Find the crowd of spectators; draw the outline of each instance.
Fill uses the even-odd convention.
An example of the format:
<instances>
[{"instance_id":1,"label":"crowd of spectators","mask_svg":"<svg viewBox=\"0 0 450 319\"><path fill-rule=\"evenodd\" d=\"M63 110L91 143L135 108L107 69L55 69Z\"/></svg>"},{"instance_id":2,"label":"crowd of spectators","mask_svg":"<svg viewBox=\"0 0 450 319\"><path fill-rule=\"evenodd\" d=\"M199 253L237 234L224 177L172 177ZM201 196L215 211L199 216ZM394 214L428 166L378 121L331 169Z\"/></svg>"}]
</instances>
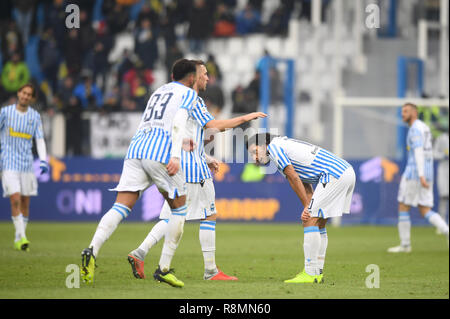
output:
<instances>
[{"instance_id":1,"label":"crowd of spectators","mask_svg":"<svg viewBox=\"0 0 450 319\"><path fill-rule=\"evenodd\" d=\"M310 0L280 0L280 6L272 12L268 23L262 24L263 0L248 0L244 9L238 9L237 0L96 0L70 0L80 8L79 28L65 28L65 22L68 14L65 9L69 2L63 0L1 0L0 5L0 31L1 59L0 105L14 104L17 89L27 82L35 83L38 90L38 106L47 113L63 112L67 119L79 118L81 112L86 110L106 112L115 111L143 111L153 88L155 64L159 63L169 71L174 61L189 53L204 53L205 45L209 38L241 36L252 33L265 33L271 36L286 36L295 3L301 3L298 18L310 18ZM213 56L209 55L206 62L210 78L208 89L201 94L213 115L218 115L225 104L225 99L221 84L222 73ZM232 101L237 112L257 109L259 74L256 69L255 77L246 88L239 87L233 92ZM125 30L134 36L134 50L124 50L118 59L111 62L108 58L115 45L116 36ZM40 80L33 77L31 65L27 65L27 47L32 36L37 37L37 62L42 75ZM188 25L185 36L189 52L182 51L175 27L181 24ZM158 39L163 39L165 55L159 52ZM132 11L137 3L141 7L133 18ZM241 104L247 104L243 110Z\"/></svg>"}]
</instances>

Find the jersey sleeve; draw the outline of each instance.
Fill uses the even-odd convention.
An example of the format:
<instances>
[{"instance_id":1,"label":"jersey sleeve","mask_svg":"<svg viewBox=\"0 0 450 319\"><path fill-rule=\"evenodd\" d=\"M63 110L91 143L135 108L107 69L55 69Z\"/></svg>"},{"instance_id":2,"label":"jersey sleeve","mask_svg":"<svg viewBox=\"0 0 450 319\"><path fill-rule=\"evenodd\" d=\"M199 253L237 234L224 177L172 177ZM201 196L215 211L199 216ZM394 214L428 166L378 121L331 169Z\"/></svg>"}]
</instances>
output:
<instances>
[{"instance_id":1,"label":"jersey sleeve","mask_svg":"<svg viewBox=\"0 0 450 319\"><path fill-rule=\"evenodd\" d=\"M37 122L33 136L37 139L44 138L43 131L43 127L41 117L38 113L37 116Z\"/></svg>"},{"instance_id":2,"label":"jersey sleeve","mask_svg":"<svg viewBox=\"0 0 450 319\"><path fill-rule=\"evenodd\" d=\"M214 118L209 112L206 107L206 106L201 98L199 97L195 107L193 109L191 113L191 115L197 122L201 127L203 127L210 121L214 119Z\"/></svg>"},{"instance_id":3,"label":"jersey sleeve","mask_svg":"<svg viewBox=\"0 0 450 319\"><path fill-rule=\"evenodd\" d=\"M0 132L4 127L6 118L5 113L3 110L5 108L2 108L0 112Z\"/></svg>"},{"instance_id":4,"label":"jersey sleeve","mask_svg":"<svg viewBox=\"0 0 450 319\"><path fill-rule=\"evenodd\" d=\"M197 94L194 90L190 89L189 88L183 96L182 101L180 108L186 109L189 112L195 107L197 100L198 95Z\"/></svg>"},{"instance_id":5,"label":"jersey sleeve","mask_svg":"<svg viewBox=\"0 0 450 319\"><path fill-rule=\"evenodd\" d=\"M424 139L423 136L419 130L415 128L411 128L409 133L408 136L408 146L412 149L418 148L419 147L423 147L424 143Z\"/></svg>"},{"instance_id":6,"label":"jersey sleeve","mask_svg":"<svg viewBox=\"0 0 450 319\"><path fill-rule=\"evenodd\" d=\"M269 155L272 161L276 164L278 169L282 172L283 172L286 166L291 165L291 163L286 153L282 147L277 145L273 143L270 143L268 147Z\"/></svg>"}]
</instances>

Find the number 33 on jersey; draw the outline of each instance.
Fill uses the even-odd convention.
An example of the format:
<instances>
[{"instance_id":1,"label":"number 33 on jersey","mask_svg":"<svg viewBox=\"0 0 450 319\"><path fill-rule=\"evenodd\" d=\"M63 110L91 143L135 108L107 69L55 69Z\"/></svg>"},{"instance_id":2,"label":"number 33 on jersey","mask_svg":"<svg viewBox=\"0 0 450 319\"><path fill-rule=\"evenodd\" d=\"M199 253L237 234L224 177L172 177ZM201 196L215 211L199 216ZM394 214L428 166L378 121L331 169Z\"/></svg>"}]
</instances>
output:
<instances>
[{"instance_id":1,"label":"number 33 on jersey","mask_svg":"<svg viewBox=\"0 0 450 319\"><path fill-rule=\"evenodd\" d=\"M126 159L146 159L158 161L165 164L169 162L171 147L172 146L171 139L172 122L175 115L179 108L183 108L190 112L194 106L197 100L197 93L192 89L177 82L171 82L161 87L154 92L148 101L146 109L143 115L139 126L131 141L126 157Z\"/></svg>"}]
</instances>

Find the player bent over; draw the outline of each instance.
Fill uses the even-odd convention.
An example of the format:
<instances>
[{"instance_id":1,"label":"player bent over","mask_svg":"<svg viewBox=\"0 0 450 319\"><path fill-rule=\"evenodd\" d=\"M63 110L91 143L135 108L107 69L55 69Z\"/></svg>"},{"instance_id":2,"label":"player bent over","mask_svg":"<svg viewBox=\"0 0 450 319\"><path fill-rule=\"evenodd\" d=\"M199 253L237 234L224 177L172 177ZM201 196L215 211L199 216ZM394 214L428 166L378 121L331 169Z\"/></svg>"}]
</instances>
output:
<instances>
[{"instance_id":1,"label":"player bent over","mask_svg":"<svg viewBox=\"0 0 450 319\"><path fill-rule=\"evenodd\" d=\"M138 128L130 143L125 159L121 176L118 186L112 190L118 191L116 201L110 210L102 217L89 247L82 251L81 277L84 282L92 283L94 278L95 261L98 256L99 249L115 230L118 225L129 213L143 191L154 184L169 204L171 211L167 227L167 231L159 265L154 274L154 278L159 281L164 282L176 287L181 287L185 284L176 278L170 268L172 258L182 236L186 212L186 189L184 177L180 168L182 142L189 110L191 111L197 100L197 94L192 88L196 78L196 65L188 59L176 60L172 68L172 76L174 81L164 85L156 90L150 97Z\"/></svg>"},{"instance_id":2,"label":"player bent over","mask_svg":"<svg viewBox=\"0 0 450 319\"><path fill-rule=\"evenodd\" d=\"M10 198L12 219L15 229L15 237L14 246L15 250L29 251L30 242L26 236L26 229L29 217L30 196L36 196L38 187L37 180L33 168L32 139L34 138L36 142L36 146L40 162L41 175L48 171L47 156L42 124L41 118L38 112L28 105L36 95L35 87L31 84L26 84L17 91L18 100L17 104L10 105L2 108L0 114L1 151L1 157L3 196Z\"/></svg>"},{"instance_id":3,"label":"player bent over","mask_svg":"<svg viewBox=\"0 0 450 319\"><path fill-rule=\"evenodd\" d=\"M204 280L237 280L236 276L228 276L217 268L215 261L216 239L216 222L215 191L210 168L214 170L218 169L218 161L205 154L204 145L205 129L215 129L222 132L227 128L233 128L251 120L267 116L263 113L257 112L227 120L215 120L208 111L203 100L199 97L195 106L190 112L187 124L187 138L191 139L196 147L191 149L187 144L187 149L182 151L182 167L187 184L187 220L200 220L199 238L204 259ZM136 278L145 278L144 269L144 260L149 251L165 234L167 227L167 219L170 214L170 209L166 201L159 216L161 220L155 225L140 246L128 254L128 260L132 268L133 273ZM208 78L207 71L204 63L196 59L197 69L197 79L193 89L198 92L206 89Z\"/></svg>"},{"instance_id":4,"label":"player bent over","mask_svg":"<svg viewBox=\"0 0 450 319\"><path fill-rule=\"evenodd\" d=\"M399 215L398 228L400 240L400 245L388 249L389 253L411 252L411 241L410 243L411 224L409 212L411 207L418 207L420 213L425 218L441 232L446 235L448 241L449 231L449 227L441 216L432 210L433 204L433 160L432 137L429 127L422 121L418 119L418 114L416 105L409 103L405 103L402 108L402 120L410 126L407 136L407 145L408 155L406 167L401 179L398 195L399 209Z\"/></svg>"},{"instance_id":5,"label":"player bent over","mask_svg":"<svg viewBox=\"0 0 450 319\"><path fill-rule=\"evenodd\" d=\"M301 217L304 229L304 242L303 246L305 262L303 271L298 274L293 278L285 281L285 283L318 283L323 282L323 271L328 240L327 233L325 228L328 218L340 216L350 213L350 206L356 180L355 173L352 167L349 163L326 150L318 146L306 142L285 137L274 136L268 133L253 135L248 141L247 147L250 154L257 165L265 165L272 161L286 178L304 206ZM314 191L311 184L317 184Z\"/></svg>"}]
</instances>

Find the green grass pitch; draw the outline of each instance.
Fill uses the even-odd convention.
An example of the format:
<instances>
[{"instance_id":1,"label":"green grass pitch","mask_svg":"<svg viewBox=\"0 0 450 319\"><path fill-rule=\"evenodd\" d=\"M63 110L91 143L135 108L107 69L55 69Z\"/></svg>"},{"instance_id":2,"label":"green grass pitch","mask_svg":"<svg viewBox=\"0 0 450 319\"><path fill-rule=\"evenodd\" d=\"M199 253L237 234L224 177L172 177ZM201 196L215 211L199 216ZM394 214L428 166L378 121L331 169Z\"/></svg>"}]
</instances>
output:
<instances>
[{"instance_id":1,"label":"green grass pitch","mask_svg":"<svg viewBox=\"0 0 450 319\"><path fill-rule=\"evenodd\" d=\"M183 237L172 263L178 277L185 282L185 288L179 289L154 281L152 275L157 266L162 246L162 241L147 254L145 268L148 279L140 280L133 278L126 254L139 245L154 223L122 223L100 251L94 285L80 284L80 288L66 288L66 278L71 274L65 271L68 264L80 264L80 252L89 244L98 223L47 223L31 222L26 232L31 243L31 252L13 251L13 225L9 222L0 222L0 299L17 298L149 298L206 299L210 298L227 299L271 299L380 298L384 299L411 298L449 298L449 252L446 237L436 234L433 227L412 227L413 252L409 254L388 254L385 249L398 243L397 227L361 226L327 227L329 239L325 268L325 284L286 284L282 281L290 278L303 269L303 232L300 224L225 223L218 221L216 229L216 262L223 271L240 279L236 282L215 282L203 280L203 260L198 237L198 223L186 223ZM366 272L366 267L371 264L379 265L380 272L379 288L367 288L365 282L370 273Z\"/></svg>"}]
</instances>

